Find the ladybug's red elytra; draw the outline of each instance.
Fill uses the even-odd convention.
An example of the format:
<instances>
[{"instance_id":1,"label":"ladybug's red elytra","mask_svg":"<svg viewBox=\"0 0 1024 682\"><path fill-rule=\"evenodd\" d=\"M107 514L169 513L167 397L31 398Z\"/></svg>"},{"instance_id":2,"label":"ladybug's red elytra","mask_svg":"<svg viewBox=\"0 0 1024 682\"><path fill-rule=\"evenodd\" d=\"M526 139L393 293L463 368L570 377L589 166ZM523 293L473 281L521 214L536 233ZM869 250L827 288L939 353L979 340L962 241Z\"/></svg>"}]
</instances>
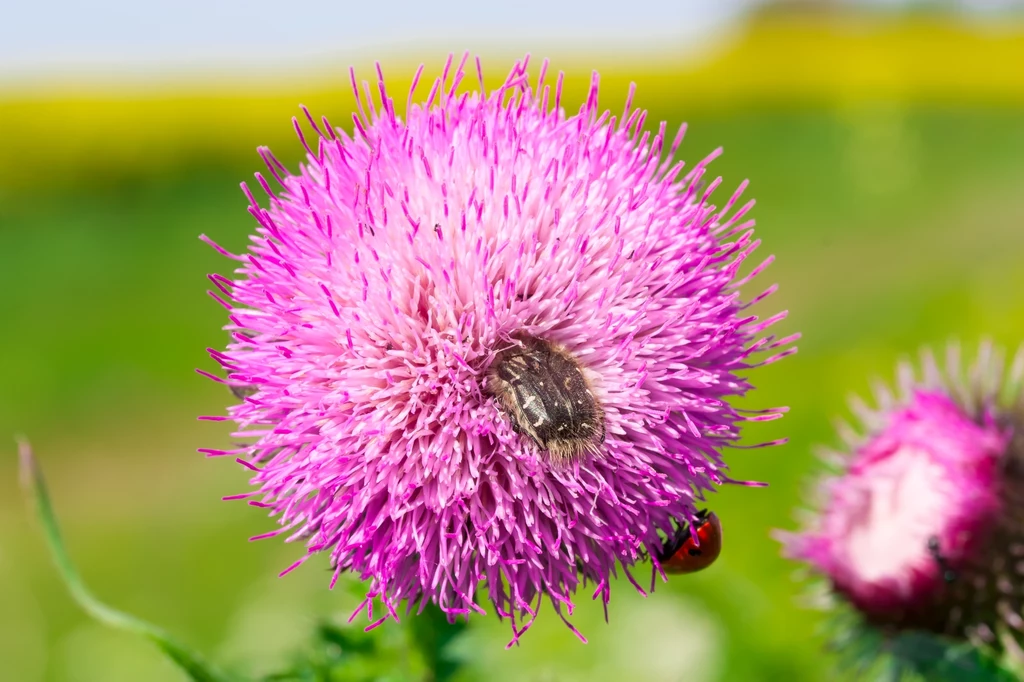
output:
<instances>
[{"instance_id":1,"label":"ladybug's red elytra","mask_svg":"<svg viewBox=\"0 0 1024 682\"><path fill-rule=\"evenodd\" d=\"M707 510L699 510L695 522L696 535L699 542L695 542L689 523L682 522L677 529L674 537L669 539L662 551L658 553L656 557L664 572L670 574L683 574L696 572L708 567L718 558L722 547L722 527L717 515Z\"/></svg>"}]
</instances>

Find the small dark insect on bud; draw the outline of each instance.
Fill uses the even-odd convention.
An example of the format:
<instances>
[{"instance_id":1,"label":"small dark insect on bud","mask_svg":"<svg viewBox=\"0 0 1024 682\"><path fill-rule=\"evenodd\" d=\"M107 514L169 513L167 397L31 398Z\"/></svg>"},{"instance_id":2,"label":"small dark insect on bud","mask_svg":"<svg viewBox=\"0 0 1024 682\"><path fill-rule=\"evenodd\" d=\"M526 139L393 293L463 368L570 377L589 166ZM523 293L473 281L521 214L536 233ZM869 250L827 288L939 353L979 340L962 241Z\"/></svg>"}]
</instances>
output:
<instances>
[{"instance_id":1,"label":"small dark insect on bud","mask_svg":"<svg viewBox=\"0 0 1024 682\"><path fill-rule=\"evenodd\" d=\"M927 548L929 553L940 569L944 582L951 583L957 579L957 574L949 566L948 562L941 552L940 547L940 542L938 536L932 536L928 539Z\"/></svg>"},{"instance_id":2,"label":"small dark insect on bud","mask_svg":"<svg viewBox=\"0 0 1024 682\"><path fill-rule=\"evenodd\" d=\"M542 450L547 451L555 465L563 465L579 458L585 453L596 454L605 437L604 414L579 363L565 348L545 340L533 337L521 337L516 345L499 353L488 372L486 388L496 398L510 419L515 432L528 435Z\"/></svg>"}]
</instances>

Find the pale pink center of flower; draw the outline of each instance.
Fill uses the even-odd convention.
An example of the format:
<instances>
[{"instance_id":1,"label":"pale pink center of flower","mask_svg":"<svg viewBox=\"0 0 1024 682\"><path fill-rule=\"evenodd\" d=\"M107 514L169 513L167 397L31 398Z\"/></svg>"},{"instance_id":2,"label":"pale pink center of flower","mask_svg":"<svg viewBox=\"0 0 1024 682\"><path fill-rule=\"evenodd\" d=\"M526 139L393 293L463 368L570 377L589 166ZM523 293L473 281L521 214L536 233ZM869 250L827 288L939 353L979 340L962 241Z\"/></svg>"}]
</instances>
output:
<instances>
[{"instance_id":1,"label":"pale pink center of flower","mask_svg":"<svg viewBox=\"0 0 1024 682\"><path fill-rule=\"evenodd\" d=\"M935 462L929 452L914 446L903 446L883 461L878 462L857 478L854 489L848 491L848 515L845 520L848 528L836 550L846 554L850 571L863 581L874 582L888 578L897 579L908 567L925 565L934 559L927 550L929 538L940 533L947 524L950 507L948 503L952 485L944 468Z\"/></svg>"}]
</instances>

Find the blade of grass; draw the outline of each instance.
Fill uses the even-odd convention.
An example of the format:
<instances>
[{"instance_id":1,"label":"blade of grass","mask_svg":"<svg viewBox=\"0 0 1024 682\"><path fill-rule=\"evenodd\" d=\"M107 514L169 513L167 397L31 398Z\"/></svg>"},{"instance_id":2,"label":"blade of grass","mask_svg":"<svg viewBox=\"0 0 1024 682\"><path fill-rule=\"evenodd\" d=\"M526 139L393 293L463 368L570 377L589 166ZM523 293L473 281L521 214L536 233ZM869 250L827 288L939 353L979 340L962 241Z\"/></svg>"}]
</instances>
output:
<instances>
[{"instance_id":1,"label":"blade of grass","mask_svg":"<svg viewBox=\"0 0 1024 682\"><path fill-rule=\"evenodd\" d=\"M65 547L43 474L27 440L19 438L18 445L22 484L35 504L35 510L41 522L56 567L75 602L94 619L111 627L143 636L151 641L182 669L193 682L232 682L230 678L219 671L200 655L177 641L161 628L108 606L96 598L88 589L78 573Z\"/></svg>"}]
</instances>

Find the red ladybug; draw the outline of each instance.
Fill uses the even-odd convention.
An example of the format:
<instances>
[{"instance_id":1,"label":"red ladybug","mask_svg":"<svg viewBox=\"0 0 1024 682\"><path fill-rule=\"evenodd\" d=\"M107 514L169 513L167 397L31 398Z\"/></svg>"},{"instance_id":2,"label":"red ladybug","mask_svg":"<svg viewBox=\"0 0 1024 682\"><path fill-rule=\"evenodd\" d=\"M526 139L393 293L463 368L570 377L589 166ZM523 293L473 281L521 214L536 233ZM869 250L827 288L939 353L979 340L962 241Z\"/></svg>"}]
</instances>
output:
<instances>
[{"instance_id":1,"label":"red ladybug","mask_svg":"<svg viewBox=\"0 0 1024 682\"><path fill-rule=\"evenodd\" d=\"M699 540L699 545L694 540L689 523L684 522L679 525L674 536L656 557L665 573L674 574L683 574L696 572L708 567L718 558L722 547L722 526L717 516L708 510L700 510L696 516L696 535Z\"/></svg>"}]
</instances>

